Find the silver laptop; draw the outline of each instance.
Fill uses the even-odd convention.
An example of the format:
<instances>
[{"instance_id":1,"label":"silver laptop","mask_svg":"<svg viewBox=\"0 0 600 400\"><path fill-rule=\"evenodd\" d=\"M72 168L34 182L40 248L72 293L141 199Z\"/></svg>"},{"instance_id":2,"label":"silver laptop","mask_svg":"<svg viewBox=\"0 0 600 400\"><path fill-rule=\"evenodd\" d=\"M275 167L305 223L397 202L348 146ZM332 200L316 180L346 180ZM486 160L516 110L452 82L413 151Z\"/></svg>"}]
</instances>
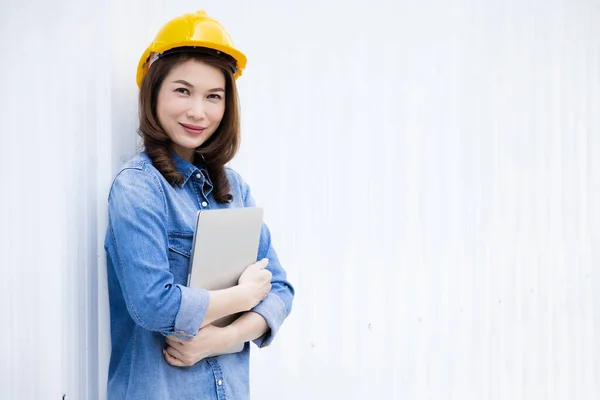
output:
<instances>
[{"instance_id":1,"label":"silver laptop","mask_svg":"<svg viewBox=\"0 0 600 400\"><path fill-rule=\"evenodd\" d=\"M247 266L257 262L258 249L263 218L263 209L258 207L238 208L203 210L198 212L192 247L188 279L188 286L213 290L225 289L237 285L239 278ZM240 316L238 314L234 314L215 321L213 325L221 327L228 325Z\"/></svg>"}]
</instances>

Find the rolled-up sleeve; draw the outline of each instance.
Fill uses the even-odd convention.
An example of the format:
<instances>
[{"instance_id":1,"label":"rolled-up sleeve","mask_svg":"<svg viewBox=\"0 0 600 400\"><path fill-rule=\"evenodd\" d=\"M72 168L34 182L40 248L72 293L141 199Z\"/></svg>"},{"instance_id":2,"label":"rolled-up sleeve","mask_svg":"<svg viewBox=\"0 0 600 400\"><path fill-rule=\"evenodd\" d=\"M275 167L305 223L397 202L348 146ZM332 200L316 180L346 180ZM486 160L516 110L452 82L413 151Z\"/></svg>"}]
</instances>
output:
<instances>
[{"instance_id":1,"label":"rolled-up sleeve","mask_svg":"<svg viewBox=\"0 0 600 400\"><path fill-rule=\"evenodd\" d=\"M184 340L189 340L195 336L199 330L207 311L209 304L209 295L207 290L203 289L191 288L177 284L177 286L181 292L181 302L175 319L174 330L172 334ZM164 334L171 334L171 331L168 331Z\"/></svg>"},{"instance_id":2,"label":"rolled-up sleeve","mask_svg":"<svg viewBox=\"0 0 600 400\"><path fill-rule=\"evenodd\" d=\"M258 347L265 347L271 344L280 327L287 316L287 311L285 305L279 296L273 293L269 293L265 299L258 305L251 310L261 315L265 320L269 328L268 332L253 341Z\"/></svg>"},{"instance_id":3,"label":"rolled-up sleeve","mask_svg":"<svg viewBox=\"0 0 600 400\"><path fill-rule=\"evenodd\" d=\"M184 340L189 340L195 336L200 328L209 304L209 296L206 290L176 285L169 267L168 242L166 223L168 217L165 197L157 177L140 167L123 169L115 178L109 196L109 233L111 237L106 243L107 256L113 266L129 313L134 322L146 329L168 335L174 335Z\"/></svg>"},{"instance_id":4,"label":"rolled-up sleeve","mask_svg":"<svg viewBox=\"0 0 600 400\"><path fill-rule=\"evenodd\" d=\"M258 347L264 347L270 345L282 324L291 312L295 291L292 285L288 280L286 271L281 265L279 261L278 256L272 243L270 231L267 225L263 224L261 231L260 241L257 260L265 258L270 259L267 268L272 274L271 285L271 290L265 299L250 311L255 312L262 316L267 323L269 330L264 335L253 341ZM239 177L244 195L244 205L247 207L255 207L255 202L248 185Z\"/></svg>"}]
</instances>

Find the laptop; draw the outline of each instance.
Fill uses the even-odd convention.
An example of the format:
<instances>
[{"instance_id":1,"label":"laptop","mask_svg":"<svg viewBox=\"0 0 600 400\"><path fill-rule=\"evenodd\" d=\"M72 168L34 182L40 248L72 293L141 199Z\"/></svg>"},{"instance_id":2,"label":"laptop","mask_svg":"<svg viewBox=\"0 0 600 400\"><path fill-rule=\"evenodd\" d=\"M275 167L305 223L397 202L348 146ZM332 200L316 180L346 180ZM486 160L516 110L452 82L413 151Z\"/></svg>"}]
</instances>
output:
<instances>
[{"instance_id":1,"label":"laptop","mask_svg":"<svg viewBox=\"0 0 600 400\"><path fill-rule=\"evenodd\" d=\"M263 209L259 207L243 207L239 208L201 210L197 213L196 225L193 238L187 286L212 290L224 289L237 285L239 277L247 267L257 261L260 236L263 220ZM232 314L211 323L219 327L227 326L240 316L240 314ZM244 344L242 343L234 349L227 353L242 351Z\"/></svg>"}]
</instances>

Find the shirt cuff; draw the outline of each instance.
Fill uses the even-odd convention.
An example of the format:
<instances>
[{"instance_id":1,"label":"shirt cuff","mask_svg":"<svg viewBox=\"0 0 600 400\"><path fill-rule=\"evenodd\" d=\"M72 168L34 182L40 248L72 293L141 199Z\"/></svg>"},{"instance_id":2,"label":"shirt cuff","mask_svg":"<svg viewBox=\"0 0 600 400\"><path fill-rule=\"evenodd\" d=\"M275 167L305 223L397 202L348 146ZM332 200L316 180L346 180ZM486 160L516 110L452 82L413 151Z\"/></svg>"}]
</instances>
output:
<instances>
[{"instance_id":1,"label":"shirt cuff","mask_svg":"<svg viewBox=\"0 0 600 400\"><path fill-rule=\"evenodd\" d=\"M256 312L264 318L269 328L268 332L253 341L259 348L265 347L271 344L276 334L286 317L286 309L284 304L280 297L273 293L269 293L265 299L250 311Z\"/></svg>"},{"instance_id":2,"label":"shirt cuff","mask_svg":"<svg viewBox=\"0 0 600 400\"><path fill-rule=\"evenodd\" d=\"M181 292L181 298L179 310L176 316L173 335L183 340L190 340L198 333L207 311L209 303L209 295L207 290L203 289L186 287L187 286L177 285Z\"/></svg>"}]
</instances>

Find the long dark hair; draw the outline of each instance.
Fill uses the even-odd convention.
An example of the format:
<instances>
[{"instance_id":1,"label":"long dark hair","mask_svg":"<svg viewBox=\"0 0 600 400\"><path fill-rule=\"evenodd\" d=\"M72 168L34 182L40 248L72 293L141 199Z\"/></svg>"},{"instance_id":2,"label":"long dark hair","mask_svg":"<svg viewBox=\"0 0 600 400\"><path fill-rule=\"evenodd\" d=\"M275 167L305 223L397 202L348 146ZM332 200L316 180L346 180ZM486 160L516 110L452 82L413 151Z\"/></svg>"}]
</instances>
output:
<instances>
[{"instance_id":1,"label":"long dark hair","mask_svg":"<svg viewBox=\"0 0 600 400\"><path fill-rule=\"evenodd\" d=\"M220 69L224 74L226 83L225 108L223 119L214 134L196 150L195 158L201 157L204 161L213 185L213 196L217 202L224 203L234 199L230 193L230 184L227 178L224 165L233 159L238 150L240 141L240 116L238 96L233 71L235 64L234 60L223 54L209 51L187 51L179 49L171 54L165 54L155 61L142 80L139 95L139 128L138 133L143 140L144 150L151 159L153 164L168 182L174 186L183 184L183 176L176 168L170 154L172 147L172 142L162 127L158 119L156 109L158 93L165 78L174 67L189 60L197 60Z\"/></svg>"}]
</instances>

